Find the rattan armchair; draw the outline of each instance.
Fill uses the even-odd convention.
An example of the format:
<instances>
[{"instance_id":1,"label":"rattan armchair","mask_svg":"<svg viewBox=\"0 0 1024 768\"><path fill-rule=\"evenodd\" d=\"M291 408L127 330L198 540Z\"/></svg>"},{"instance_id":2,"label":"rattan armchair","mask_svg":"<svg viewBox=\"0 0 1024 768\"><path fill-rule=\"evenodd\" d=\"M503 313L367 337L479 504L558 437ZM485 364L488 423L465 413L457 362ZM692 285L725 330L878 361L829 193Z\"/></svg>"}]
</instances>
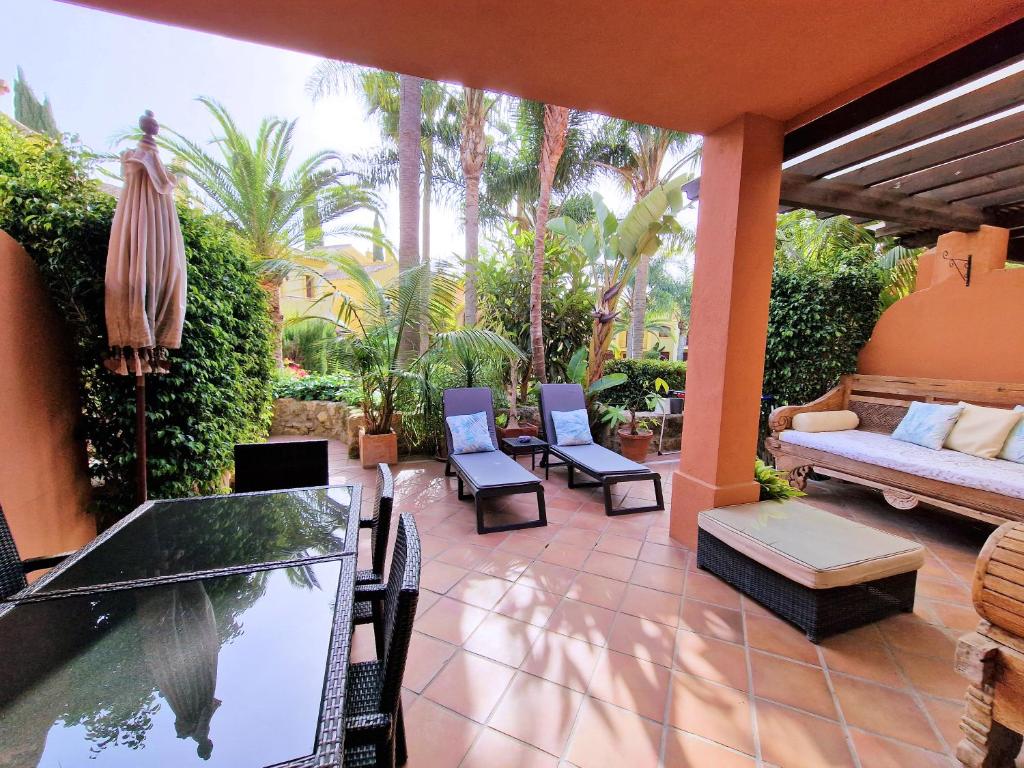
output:
<instances>
[{"instance_id":1,"label":"rattan armchair","mask_svg":"<svg viewBox=\"0 0 1024 768\"><path fill-rule=\"evenodd\" d=\"M65 553L49 556L21 559L1 506L0 508L0 600L5 599L27 587L26 574L35 571L54 567L73 553Z\"/></svg>"},{"instance_id":2,"label":"rattan armchair","mask_svg":"<svg viewBox=\"0 0 1024 768\"><path fill-rule=\"evenodd\" d=\"M387 464L380 463L378 467L378 481L373 514L371 518L360 520L360 527L371 529L371 569L356 571L356 586L382 585L392 516L394 489L393 477ZM380 601L370 600L361 600L357 598L353 612L353 625L360 625L373 623L376 628L380 626L382 605ZM383 652L381 632L375 631L378 658L382 658Z\"/></svg>"},{"instance_id":3,"label":"rattan armchair","mask_svg":"<svg viewBox=\"0 0 1024 768\"><path fill-rule=\"evenodd\" d=\"M356 599L381 603L380 625L375 628L382 639L383 652L377 661L356 663L350 666L346 686L345 738L345 766L352 768L404 765L407 757L401 699L401 690L418 598L421 564L421 546L415 523L411 515L401 514L399 521L391 567L386 584L357 586Z\"/></svg>"}]
</instances>

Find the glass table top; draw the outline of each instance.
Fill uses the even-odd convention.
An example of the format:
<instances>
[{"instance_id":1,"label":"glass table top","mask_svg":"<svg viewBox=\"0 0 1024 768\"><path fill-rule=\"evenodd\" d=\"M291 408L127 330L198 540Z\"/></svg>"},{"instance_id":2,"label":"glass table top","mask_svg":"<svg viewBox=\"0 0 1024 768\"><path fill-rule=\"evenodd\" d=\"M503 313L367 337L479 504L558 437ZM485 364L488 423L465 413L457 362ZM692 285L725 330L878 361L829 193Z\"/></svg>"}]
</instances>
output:
<instances>
[{"instance_id":1,"label":"glass table top","mask_svg":"<svg viewBox=\"0 0 1024 768\"><path fill-rule=\"evenodd\" d=\"M0 722L0 768L91 766L109 768L260 767L314 753L340 576L343 598L350 601L355 558L101 593L66 596L0 608Z\"/></svg>"},{"instance_id":2,"label":"glass table top","mask_svg":"<svg viewBox=\"0 0 1024 768\"><path fill-rule=\"evenodd\" d=\"M358 533L358 504L353 504L353 486L337 486L274 492L156 501L95 547L43 578L32 593L41 595L60 590L74 589L157 577L165 577L224 568L256 566L335 555L355 554Z\"/></svg>"}]
</instances>

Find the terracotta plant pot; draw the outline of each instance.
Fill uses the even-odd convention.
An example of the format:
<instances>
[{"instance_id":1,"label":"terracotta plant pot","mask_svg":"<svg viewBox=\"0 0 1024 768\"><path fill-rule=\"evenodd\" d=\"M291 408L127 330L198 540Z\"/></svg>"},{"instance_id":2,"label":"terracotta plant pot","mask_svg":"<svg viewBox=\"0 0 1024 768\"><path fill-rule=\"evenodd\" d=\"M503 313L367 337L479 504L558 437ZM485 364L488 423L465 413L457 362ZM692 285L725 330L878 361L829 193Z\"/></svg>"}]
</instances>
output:
<instances>
[{"instance_id":1,"label":"terracotta plant pot","mask_svg":"<svg viewBox=\"0 0 1024 768\"><path fill-rule=\"evenodd\" d=\"M514 438L522 436L538 437L539 433L539 428L535 425L527 424L512 428L504 428L498 427L496 430L499 441L508 438Z\"/></svg>"},{"instance_id":2,"label":"terracotta plant pot","mask_svg":"<svg viewBox=\"0 0 1024 768\"><path fill-rule=\"evenodd\" d=\"M375 468L379 463L392 464L397 463L398 453L397 434L393 431L387 434L375 435L367 435L364 430L360 428L358 437L361 466L368 469Z\"/></svg>"},{"instance_id":3,"label":"terracotta plant pot","mask_svg":"<svg viewBox=\"0 0 1024 768\"><path fill-rule=\"evenodd\" d=\"M626 458L638 462L644 462L647 456L650 444L653 438L653 432L648 430L640 430L638 434L634 435L630 434L629 429L617 431L620 440L621 454Z\"/></svg>"}]
</instances>

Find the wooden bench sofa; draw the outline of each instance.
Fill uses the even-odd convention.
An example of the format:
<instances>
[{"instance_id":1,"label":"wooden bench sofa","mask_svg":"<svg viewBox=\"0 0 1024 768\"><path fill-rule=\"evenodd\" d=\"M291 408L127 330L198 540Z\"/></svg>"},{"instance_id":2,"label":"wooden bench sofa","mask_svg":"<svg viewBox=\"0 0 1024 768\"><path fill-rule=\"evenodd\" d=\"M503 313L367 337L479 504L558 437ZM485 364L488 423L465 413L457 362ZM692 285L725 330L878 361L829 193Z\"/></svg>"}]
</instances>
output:
<instances>
[{"instance_id":1,"label":"wooden bench sofa","mask_svg":"<svg viewBox=\"0 0 1024 768\"><path fill-rule=\"evenodd\" d=\"M982 459L946 449L932 451L888 438L904 416L911 401L955 403L960 401L1009 409L1024 403L1024 384L1014 384L852 374L843 377L839 385L811 404L777 407L769 417L770 434L765 443L778 468L787 473L792 486L803 490L810 471L881 490L887 502L898 509L911 509L921 501L967 516L996 524L1024 519L1024 465L996 459ZM801 412L852 410L860 417L857 429L844 432L797 433L792 430L793 417Z\"/></svg>"}]
</instances>

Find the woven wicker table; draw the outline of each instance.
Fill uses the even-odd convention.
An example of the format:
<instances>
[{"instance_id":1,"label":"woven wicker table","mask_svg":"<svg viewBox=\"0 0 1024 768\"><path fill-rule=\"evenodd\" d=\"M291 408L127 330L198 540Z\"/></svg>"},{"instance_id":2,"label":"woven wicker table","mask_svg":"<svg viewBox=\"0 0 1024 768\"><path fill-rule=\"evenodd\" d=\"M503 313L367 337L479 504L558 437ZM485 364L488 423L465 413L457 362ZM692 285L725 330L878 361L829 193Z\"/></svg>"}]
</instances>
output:
<instances>
[{"instance_id":1,"label":"woven wicker table","mask_svg":"<svg viewBox=\"0 0 1024 768\"><path fill-rule=\"evenodd\" d=\"M714 509L700 513L698 521L698 566L712 573L804 631L812 642L880 619L897 612L913 611L917 570L925 563L922 545L831 514L794 499L783 502L770 501Z\"/></svg>"}]
</instances>

